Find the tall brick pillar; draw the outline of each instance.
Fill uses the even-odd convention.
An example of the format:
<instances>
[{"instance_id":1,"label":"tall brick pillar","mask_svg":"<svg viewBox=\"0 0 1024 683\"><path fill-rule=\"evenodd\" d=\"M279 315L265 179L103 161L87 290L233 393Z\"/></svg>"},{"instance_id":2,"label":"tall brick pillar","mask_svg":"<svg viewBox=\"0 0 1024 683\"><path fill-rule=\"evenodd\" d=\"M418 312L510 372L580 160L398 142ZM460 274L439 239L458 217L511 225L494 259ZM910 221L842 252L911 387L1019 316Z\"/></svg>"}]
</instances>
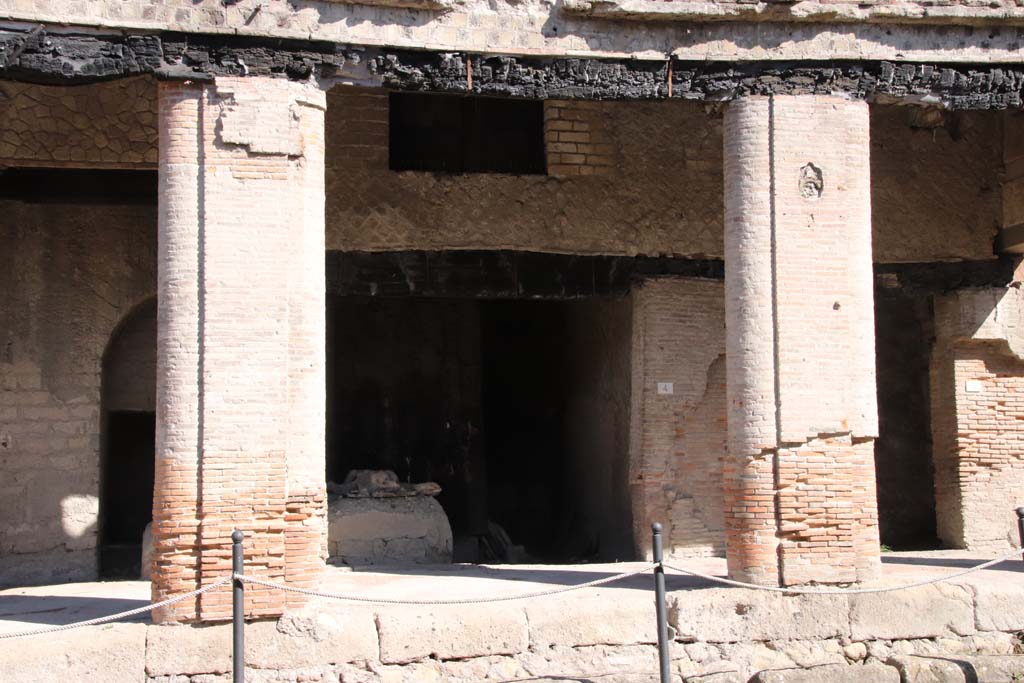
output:
<instances>
[{"instance_id":1,"label":"tall brick pillar","mask_svg":"<svg viewBox=\"0 0 1024 683\"><path fill-rule=\"evenodd\" d=\"M237 527L246 533L247 572L275 581L310 587L317 582L326 555L326 506L324 452L325 392L324 169L324 92L313 86L267 78L227 78L209 84L161 83L159 87L160 131L157 450L153 533L154 539L153 600L184 593L230 573L230 532ZM167 608L156 617L160 621L215 620L230 617L230 590L220 590ZM246 592L251 616L277 615L295 596L253 587Z\"/></svg>"},{"instance_id":2,"label":"tall brick pillar","mask_svg":"<svg viewBox=\"0 0 1024 683\"><path fill-rule=\"evenodd\" d=\"M727 373L729 452L723 471L729 572L732 577L764 584L836 583L869 580L878 574L879 558L873 443L877 436L872 275L868 105L831 97L783 96L740 99L729 106L724 120Z\"/></svg>"}]
</instances>

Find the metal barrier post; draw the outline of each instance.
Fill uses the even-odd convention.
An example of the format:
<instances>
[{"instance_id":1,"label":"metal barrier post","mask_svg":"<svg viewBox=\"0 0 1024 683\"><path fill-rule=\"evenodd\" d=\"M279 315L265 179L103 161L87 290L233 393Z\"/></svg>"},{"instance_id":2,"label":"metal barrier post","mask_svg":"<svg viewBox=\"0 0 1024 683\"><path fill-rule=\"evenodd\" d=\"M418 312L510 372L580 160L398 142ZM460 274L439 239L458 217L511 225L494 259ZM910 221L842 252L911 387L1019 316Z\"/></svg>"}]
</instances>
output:
<instances>
[{"instance_id":1,"label":"metal barrier post","mask_svg":"<svg viewBox=\"0 0 1024 683\"><path fill-rule=\"evenodd\" d=\"M665 578L663 564L662 527L660 523L654 522L652 526L652 542L653 560L656 564L654 569L656 610L660 679L661 683L670 683L670 666L668 634Z\"/></svg>"},{"instance_id":2,"label":"metal barrier post","mask_svg":"<svg viewBox=\"0 0 1024 683\"><path fill-rule=\"evenodd\" d=\"M1024 561L1024 506L1016 508L1016 512L1018 519L1018 526L1020 545L1022 552L1022 561Z\"/></svg>"},{"instance_id":3,"label":"metal barrier post","mask_svg":"<svg viewBox=\"0 0 1024 683\"><path fill-rule=\"evenodd\" d=\"M233 576L233 597L232 601L233 611L232 625L233 629L233 683L244 683L245 677L244 634L244 582ZM244 553L242 543L245 535L240 531L236 530L231 534L232 543L232 569L233 575L240 575L244 574Z\"/></svg>"}]
</instances>

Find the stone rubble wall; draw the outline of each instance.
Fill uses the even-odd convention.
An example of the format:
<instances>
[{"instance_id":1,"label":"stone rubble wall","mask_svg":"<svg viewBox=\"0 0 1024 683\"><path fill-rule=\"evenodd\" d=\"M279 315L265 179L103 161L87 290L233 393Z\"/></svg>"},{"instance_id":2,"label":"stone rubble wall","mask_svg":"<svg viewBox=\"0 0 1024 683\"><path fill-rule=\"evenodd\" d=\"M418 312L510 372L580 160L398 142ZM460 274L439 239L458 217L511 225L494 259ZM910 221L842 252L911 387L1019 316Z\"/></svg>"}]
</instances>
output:
<instances>
[{"instance_id":1,"label":"stone rubble wall","mask_svg":"<svg viewBox=\"0 0 1024 683\"><path fill-rule=\"evenodd\" d=\"M616 0L611 1L573 0L562 5L539 0L488 2L484 0L369 0L363 3L322 0L240 0L226 5L218 0L168 0L157 3L144 0L0 0L0 18L30 22L67 23L88 26L263 36L374 45L516 54L624 56L663 60L671 52L684 59L891 59L955 61L1019 61L1019 38L1013 27L1024 25L1024 10L1011 0L938 2L903 0L897 2L807 1L781 5L773 2ZM979 41L975 25L994 27ZM707 22L699 28L666 20ZM646 24L617 21L631 18L653 20Z\"/></svg>"},{"instance_id":2,"label":"stone rubble wall","mask_svg":"<svg viewBox=\"0 0 1024 683\"><path fill-rule=\"evenodd\" d=\"M383 90L341 87L328 91L327 128L327 249L379 251L418 249L517 249L566 253L633 255L668 254L700 258L724 256L721 117L717 111L695 103L613 102L577 103L567 111L582 112L603 124L602 136L614 147L613 162L606 174L567 177L490 174L453 175L388 171L388 96ZM873 259L877 262L993 259L992 245L1001 213L998 175L1003 154L1000 114L966 113L921 121L909 107L871 106ZM557 101L548 108L562 110L570 104Z\"/></svg>"},{"instance_id":3,"label":"stone rubble wall","mask_svg":"<svg viewBox=\"0 0 1024 683\"><path fill-rule=\"evenodd\" d=\"M570 176L396 172L388 170L387 95L378 89L335 88L328 92L327 125L328 249L354 250L455 249L512 249L566 253L634 255L638 254L721 255L721 145L719 121L699 105L599 103L551 104L547 111L563 111L603 122L605 145L614 144L616 162L606 174ZM686 187L686 199L679 200L679 187Z\"/></svg>"},{"instance_id":4,"label":"stone rubble wall","mask_svg":"<svg viewBox=\"0 0 1024 683\"><path fill-rule=\"evenodd\" d=\"M573 166L569 176L451 175L388 171L388 94L383 89L340 87L328 91L327 127L328 249L359 250L443 249L519 249L572 253L722 257L721 118L715 110L696 103L546 102L549 127L563 111L570 122L589 126L590 142L568 142L595 152L597 161ZM1003 164L1002 115L997 113L948 113L911 107L871 106L871 155L874 261L990 260L997 226L1011 224L1017 194L1012 183L999 184ZM0 84L8 99L0 99L0 165L28 166L153 168L156 156L155 83L147 77L78 87L41 86L7 82ZM556 146L566 142L548 140L549 160Z\"/></svg>"}]
</instances>

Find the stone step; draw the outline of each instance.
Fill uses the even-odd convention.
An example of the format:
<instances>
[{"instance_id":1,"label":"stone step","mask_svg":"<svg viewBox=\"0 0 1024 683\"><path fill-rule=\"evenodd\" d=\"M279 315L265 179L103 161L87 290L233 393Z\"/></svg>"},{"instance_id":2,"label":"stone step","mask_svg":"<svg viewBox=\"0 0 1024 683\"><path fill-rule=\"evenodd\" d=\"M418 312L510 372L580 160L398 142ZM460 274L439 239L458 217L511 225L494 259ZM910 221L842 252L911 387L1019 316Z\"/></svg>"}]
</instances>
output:
<instances>
[{"instance_id":1,"label":"stone step","mask_svg":"<svg viewBox=\"0 0 1024 683\"><path fill-rule=\"evenodd\" d=\"M911 656L892 656L886 663L899 671L902 683L1024 683L1024 655L955 655Z\"/></svg>"}]
</instances>

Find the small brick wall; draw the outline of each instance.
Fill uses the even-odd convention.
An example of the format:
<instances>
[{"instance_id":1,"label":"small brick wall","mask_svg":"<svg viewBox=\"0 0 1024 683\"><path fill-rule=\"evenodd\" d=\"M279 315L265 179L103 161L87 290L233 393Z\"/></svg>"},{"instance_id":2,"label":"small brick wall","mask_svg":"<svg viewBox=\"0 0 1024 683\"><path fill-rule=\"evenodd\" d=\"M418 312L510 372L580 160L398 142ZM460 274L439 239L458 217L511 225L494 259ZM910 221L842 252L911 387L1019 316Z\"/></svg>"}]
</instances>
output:
<instances>
[{"instance_id":1,"label":"small brick wall","mask_svg":"<svg viewBox=\"0 0 1024 683\"><path fill-rule=\"evenodd\" d=\"M544 135L548 175L556 176L571 176L604 175L610 173L615 163L616 146L612 144L608 122L610 114L608 105L597 102L556 100L544 100Z\"/></svg>"},{"instance_id":2,"label":"small brick wall","mask_svg":"<svg viewBox=\"0 0 1024 683\"><path fill-rule=\"evenodd\" d=\"M1014 509L1024 504L1024 360L1013 357L999 344L961 346L955 350L955 398L957 410L957 470L964 527L963 546L974 550L994 552L1020 545Z\"/></svg>"},{"instance_id":3,"label":"small brick wall","mask_svg":"<svg viewBox=\"0 0 1024 683\"><path fill-rule=\"evenodd\" d=\"M646 281L633 291L633 381L630 485L632 492L635 541L643 553L649 552L651 522L660 521L664 526L666 553L680 557L719 554L724 550L721 467L726 442L724 289L722 281L666 278ZM658 383L671 383L671 393L659 393Z\"/></svg>"}]
</instances>

